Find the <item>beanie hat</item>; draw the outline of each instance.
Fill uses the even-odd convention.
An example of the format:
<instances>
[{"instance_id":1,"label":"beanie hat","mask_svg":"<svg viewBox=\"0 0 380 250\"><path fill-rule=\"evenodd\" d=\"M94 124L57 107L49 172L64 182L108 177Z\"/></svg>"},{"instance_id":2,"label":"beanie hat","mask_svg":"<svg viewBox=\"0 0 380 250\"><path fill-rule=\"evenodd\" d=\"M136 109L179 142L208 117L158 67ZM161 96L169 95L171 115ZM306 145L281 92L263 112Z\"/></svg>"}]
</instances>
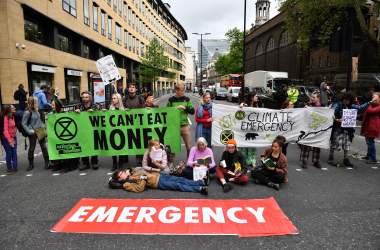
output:
<instances>
[{"instance_id":1,"label":"beanie hat","mask_svg":"<svg viewBox=\"0 0 380 250\"><path fill-rule=\"evenodd\" d=\"M235 145L236 147L237 144L235 139L230 139L227 141L227 145Z\"/></svg>"}]
</instances>

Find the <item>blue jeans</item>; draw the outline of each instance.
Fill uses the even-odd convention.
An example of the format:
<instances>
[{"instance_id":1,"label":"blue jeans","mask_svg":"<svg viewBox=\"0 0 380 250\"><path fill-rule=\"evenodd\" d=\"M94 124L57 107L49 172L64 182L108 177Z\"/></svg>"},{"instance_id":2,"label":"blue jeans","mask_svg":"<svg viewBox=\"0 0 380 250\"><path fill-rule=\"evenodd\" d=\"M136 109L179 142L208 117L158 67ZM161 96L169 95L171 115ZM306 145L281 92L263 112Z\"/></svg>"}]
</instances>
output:
<instances>
[{"instance_id":1,"label":"blue jeans","mask_svg":"<svg viewBox=\"0 0 380 250\"><path fill-rule=\"evenodd\" d=\"M160 174L159 182L158 185L158 189L165 190L175 190L185 192L200 192L201 187L203 186L201 181L194 181L186 179L186 178L168 175L164 174Z\"/></svg>"},{"instance_id":2,"label":"blue jeans","mask_svg":"<svg viewBox=\"0 0 380 250\"><path fill-rule=\"evenodd\" d=\"M367 152L368 159L371 161L376 161L376 156L375 139L373 138L366 138L366 142L368 147Z\"/></svg>"},{"instance_id":3,"label":"blue jeans","mask_svg":"<svg viewBox=\"0 0 380 250\"><path fill-rule=\"evenodd\" d=\"M13 147L11 147L11 146L7 140L8 139L3 138L2 143L6 153L6 160L7 168L10 170L17 170L17 140L18 139L14 138L15 142L15 146Z\"/></svg>"},{"instance_id":4,"label":"blue jeans","mask_svg":"<svg viewBox=\"0 0 380 250\"><path fill-rule=\"evenodd\" d=\"M206 140L208 144L208 147L211 148L211 128L203 128L202 131L202 135Z\"/></svg>"}]
</instances>

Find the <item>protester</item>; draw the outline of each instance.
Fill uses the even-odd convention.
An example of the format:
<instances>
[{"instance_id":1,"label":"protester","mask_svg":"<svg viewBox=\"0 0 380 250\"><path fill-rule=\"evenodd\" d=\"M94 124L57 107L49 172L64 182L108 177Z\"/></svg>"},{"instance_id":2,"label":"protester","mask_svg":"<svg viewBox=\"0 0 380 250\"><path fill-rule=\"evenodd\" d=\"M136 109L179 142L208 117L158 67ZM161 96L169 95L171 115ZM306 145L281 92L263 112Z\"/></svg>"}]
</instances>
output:
<instances>
[{"instance_id":1,"label":"protester","mask_svg":"<svg viewBox=\"0 0 380 250\"><path fill-rule=\"evenodd\" d=\"M147 92L146 96L145 105L146 108L156 108L160 107L158 105L154 104L154 97L152 93L151 92Z\"/></svg>"},{"instance_id":2,"label":"protester","mask_svg":"<svg viewBox=\"0 0 380 250\"><path fill-rule=\"evenodd\" d=\"M246 161L247 167L251 168L252 169L256 167L256 148L252 147L240 147L240 151L243 154ZM240 104L239 108L248 107L257 108L261 107L259 98L256 92L250 92L247 97L246 101L245 102Z\"/></svg>"},{"instance_id":3,"label":"protester","mask_svg":"<svg viewBox=\"0 0 380 250\"><path fill-rule=\"evenodd\" d=\"M170 172L169 168L168 167L168 161L166 151L164 150L164 146L160 144L161 143L157 140L150 140L148 144L148 149L145 153L143 157L142 165L143 169L150 173L154 173L154 172L158 173L169 174Z\"/></svg>"},{"instance_id":4,"label":"protester","mask_svg":"<svg viewBox=\"0 0 380 250\"><path fill-rule=\"evenodd\" d=\"M124 107L122 97L121 95L117 93L112 95L111 102L109 110L124 110ZM118 168L122 168L122 167L126 160L127 156L112 156L113 164L111 170L114 171Z\"/></svg>"},{"instance_id":5,"label":"protester","mask_svg":"<svg viewBox=\"0 0 380 250\"><path fill-rule=\"evenodd\" d=\"M173 176L165 174L155 173L149 173L141 168L134 168L136 169L118 170L113 173L112 177L110 178L109 183L110 188L123 188L128 191L133 192L143 192L147 186L148 187L154 189L169 190L173 190L185 192L198 192L207 196L208 192L208 188L204 180L196 181L189 180L185 178L181 177Z\"/></svg>"},{"instance_id":6,"label":"protester","mask_svg":"<svg viewBox=\"0 0 380 250\"><path fill-rule=\"evenodd\" d=\"M262 184L272 188L276 190L280 190L280 184L288 182L287 174L288 172L287 160L286 156L282 153L283 139L281 138L276 138L272 143L271 148L265 150L261 157L261 165L252 171L252 177L256 184Z\"/></svg>"},{"instance_id":7,"label":"protester","mask_svg":"<svg viewBox=\"0 0 380 250\"><path fill-rule=\"evenodd\" d=\"M299 91L295 86L293 82L289 88L288 87L287 94L288 98L291 103L293 103L294 106L297 106L298 103Z\"/></svg>"},{"instance_id":8,"label":"protester","mask_svg":"<svg viewBox=\"0 0 380 250\"><path fill-rule=\"evenodd\" d=\"M201 137L199 137L196 142L196 146L192 147L187 161L187 166L183 172L183 176L188 179L193 179L193 169L197 167L204 166L208 167L208 172L211 173L215 173L215 166L216 166L212 149L208 147L208 144L205 138ZM200 161L205 161L204 165L203 163L202 165Z\"/></svg>"},{"instance_id":9,"label":"protester","mask_svg":"<svg viewBox=\"0 0 380 250\"><path fill-rule=\"evenodd\" d=\"M312 160L313 166L320 169L321 168L320 159L320 148L303 145L300 145L301 151L300 155L301 167L305 169L307 168L307 164L310 152L311 150L312 152ZM312 107L319 107L321 106L320 101L320 97L319 93L314 92L311 96L309 105Z\"/></svg>"},{"instance_id":10,"label":"protester","mask_svg":"<svg viewBox=\"0 0 380 250\"><path fill-rule=\"evenodd\" d=\"M368 107L369 103L365 103L361 106L354 104L355 100L354 96L351 92L347 92L342 96L341 100L334 105L335 109L334 114L334 120L331 141L329 157L328 161L329 165L338 166L338 163L334 161L334 151L341 149L343 149L344 156L343 163L346 167L353 167L353 164L349 161L348 157L348 153L350 148L350 145L353 140L355 133L355 129L351 127L349 128L342 127L343 109L356 109L360 112L364 111Z\"/></svg>"},{"instance_id":11,"label":"protester","mask_svg":"<svg viewBox=\"0 0 380 250\"><path fill-rule=\"evenodd\" d=\"M374 164L378 163L376 158L376 154L375 139L380 136L380 92L375 92L370 103L370 104L364 113L363 118L361 133L366 139L367 147L367 154L365 158L368 164Z\"/></svg>"},{"instance_id":12,"label":"protester","mask_svg":"<svg viewBox=\"0 0 380 250\"><path fill-rule=\"evenodd\" d=\"M52 88L50 88L50 97L51 95L50 103L52 107L54 110L53 113L60 113L62 110L63 106L64 106L62 102L59 98L59 93L58 89ZM53 107L54 104L54 108Z\"/></svg>"},{"instance_id":13,"label":"protester","mask_svg":"<svg viewBox=\"0 0 380 250\"><path fill-rule=\"evenodd\" d=\"M211 138L212 116L212 107L211 96L209 92L206 92L203 96L201 101L195 112L195 121L197 122L196 131L196 141L199 137L203 137L207 140L207 144L211 147Z\"/></svg>"},{"instance_id":14,"label":"protester","mask_svg":"<svg viewBox=\"0 0 380 250\"><path fill-rule=\"evenodd\" d=\"M282 109L292 109L294 108L294 104L288 99L284 102ZM286 157L287 153L287 150L289 143L287 143L285 138L283 136L284 140L282 148L282 152ZM300 105L300 102L298 102L298 105Z\"/></svg>"},{"instance_id":15,"label":"protester","mask_svg":"<svg viewBox=\"0 0 380 250\"><path fill-rule=\"evenodd\" d=\"M145 101L143 97L137 94L137 90L136 85L135 83L130 83L128 87L128 92L125 97L124 104L125 109L133 109L144 108L145 106ZM138 166L141 166L143 156L141 155L136 155L136 161ZM128 162L129 160L128 156L125 156L125 162Z\"/></svg>"},{"instance_id":16,"label":"protester","mask_svg":"<svg viewBox=\"0 0 380 250\"><path fill-rule=\"evenodd\" d=\"M37 141L38 140L42 153L45 163L45 169L49 168L49 160L48 153L46 145L46 132L45 125L43 122L38 109L38 102L37 97L33 96L28 98L27 109L24 113L22 120L22 125L24 129L28 135L29 141L29 147L28 154L29 166L27 169L28 172L34 168L34 153Z\"/></svg>"},{"instance_id":17,"label":"protester","mask_svg":"<svg viewBox=\"0 0 380 250\"><path fill-rule=\"evenodd\" d=\"M281 87L277 87L277 89L275 93L273 95L274 98L277 102L277 109L281 109L281 108L288 97L287 90L288 92L288 86L286 84L282 84Z\"/></svg>"},{"instance_id":18,"label":"protester","mask_svg":"<svg viewBox=\"0 0 380 250\"><path fill-rule=\"evenodd\" d=\"M38 100L38 110L40 114L42 120L45 124L45 113L46 113L50 112L51 106L51 105L48 101L47 96L48 86L46 85L42 85L41 84L40 89L36 89L32 96L36 97Z\"/></svg>"},{"instance_id":19,"label":"protester","mask_svg":"<svg viewBox=\"0 0 380 250\"><path fill-rule=\"evenodd\" d=\"M80 104L76 106L75 112L79 113L84 111L87 112L91 112L95 111L99 109L98 106L93 103L91 92L85 91L81 93L81 102ZM94 170L98 170L98 157L96 156L91 156L91 164L90 166L90 161L89 157L83 157L81 158L83 165L78 169L81 171L91 168L91 165Z\"/></svg>"},{"instance_id":20,"label":"protester","mask_svg":"<svg viewBox=\"0 0 380 250\"><path fill-rule=\"evenodd\" d=\"M320 100L321 106L325 107L329 106L330 102L329 99L332 98L332 91L328 83L327 82L325 78L324 80L320 86Z\"/></svg>"},{"instance_id":21,"label":"protester","mask_svg":"<svg viewBox=\"0 0 380 250\"><path fill-rule=\"evenodd\" d=\"M26 107L27 96L27 92L24 90L24 86L23 84L19 84L18 88L19 89L14 92L14 100L18 101L18 106L17 110L24 111Z\"/></svg>"},{"instance_id":22,"label":"protester","mask_svg":"<svg viewBox=\"0 0 380 250\"><path fill-rule=\"evenodd\" d=\"M247 169L245 164L245 160L243 154L237 150L237 144L234 139L230 139L227 143L226 150L223 152L220 164L216 169L216 175L222 186L224 192L229 192L233 187L227 182L232 182L243 185L248 183Z\"/></svg>"},{"instance_id":23,"label":"protester","mask_svg":"<svg viewBox=\"0 0 380 250\"><path fill-rule=\"evenodd\" d=\"M8 173L17 172L18 168L17 159L17 139L16 135L17 131L15 120L16 108L12 105L8 105L4 107L3 113L1 117L3 124L3 129L1 137L1 141L6 153L6 159L7 171Z\"/></svg>"},{"instance_id":24,"label":"protester","mask_svg":"<svg viewBox=\"0 0 380 250\"><path fill-rule=\"evenodd\" d=\"M185 87L183 83L177 83L175 86L175 92L176 94L170 98L169 99L167 106L170 107L175 107L180 110L181 114L180 122L181 128L181 136L185 144L185 145L187 152L187 156L188 158L190 152L191 146L191 134L188 115L193 115L195 112L194 108L191 101L190 100L186 95L185 97Z\"/></svg>"}]
</instances>

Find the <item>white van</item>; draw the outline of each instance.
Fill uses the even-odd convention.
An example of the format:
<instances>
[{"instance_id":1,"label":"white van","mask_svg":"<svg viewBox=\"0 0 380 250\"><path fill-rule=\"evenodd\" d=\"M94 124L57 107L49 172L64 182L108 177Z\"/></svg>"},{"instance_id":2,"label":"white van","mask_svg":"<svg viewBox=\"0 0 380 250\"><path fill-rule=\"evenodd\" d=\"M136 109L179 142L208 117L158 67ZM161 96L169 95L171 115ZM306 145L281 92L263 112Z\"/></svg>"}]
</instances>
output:
<instances>
[{"instance_id":1,"label":"white van","mask_svg":"<svg viewBox=\"0 0 380 250\"><path fill-rule=\"evenodd\" d=\"M239 94L241 87L229 87L227 91L227 100L231 102L232 102L236 101L237 103L239 96Z\"/></svg>"},{"instance_id":2,"label":"white van","mask_svg":"<svg viewBox=\"0 0 380 250\"><path fill-rule=\"evenodd\" d=\"M286 72L263 71L255 71L249 73L245 75L245 87L247 87L250 89L258 87L263 88L268 92L272 92L276 91L278 87L279 87L283 84L288 84L291 82L288 78L288 73Z\"/></svg>"}]
</instances>

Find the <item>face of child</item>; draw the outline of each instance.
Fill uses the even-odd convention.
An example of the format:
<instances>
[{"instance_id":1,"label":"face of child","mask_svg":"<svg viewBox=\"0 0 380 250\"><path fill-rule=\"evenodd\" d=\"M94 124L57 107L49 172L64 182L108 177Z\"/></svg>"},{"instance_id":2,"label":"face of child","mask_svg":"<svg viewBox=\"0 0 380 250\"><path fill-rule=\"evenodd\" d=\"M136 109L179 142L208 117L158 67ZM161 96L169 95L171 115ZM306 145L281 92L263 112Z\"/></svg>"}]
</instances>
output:
<instances>
[{"instance_id":1,"label":"face of child","mask_svg":"<svg viewBox=\"0 0 380 250\"><path fill-rule=\"evenodd\" d=\"M154 142L152 146L152 149L156 150L160 149L160 144L158 142Z\"/></svg>"},{"instance_id":2,"label":"face of child","mask_svg":"<svg viewBox=\"0 0 380 250\"><path fill-rule=\"evenodd\" d=\"M120 171L118 175L118 180L120 181L124 181L128 179L130 175L130 174L129 170L124 170L126 171Z\"/></svg>"},{"instance_id":3,"label":"face of child","mask_svg":"<svg viewBox=\"0 0 380 250\"><path fill-rule=\"evenodd\" d=\"M280 152L281 147L280 146L278 143L273 143L272 146L272 151L276 153Z\"/></svg>"}]
</instances>

